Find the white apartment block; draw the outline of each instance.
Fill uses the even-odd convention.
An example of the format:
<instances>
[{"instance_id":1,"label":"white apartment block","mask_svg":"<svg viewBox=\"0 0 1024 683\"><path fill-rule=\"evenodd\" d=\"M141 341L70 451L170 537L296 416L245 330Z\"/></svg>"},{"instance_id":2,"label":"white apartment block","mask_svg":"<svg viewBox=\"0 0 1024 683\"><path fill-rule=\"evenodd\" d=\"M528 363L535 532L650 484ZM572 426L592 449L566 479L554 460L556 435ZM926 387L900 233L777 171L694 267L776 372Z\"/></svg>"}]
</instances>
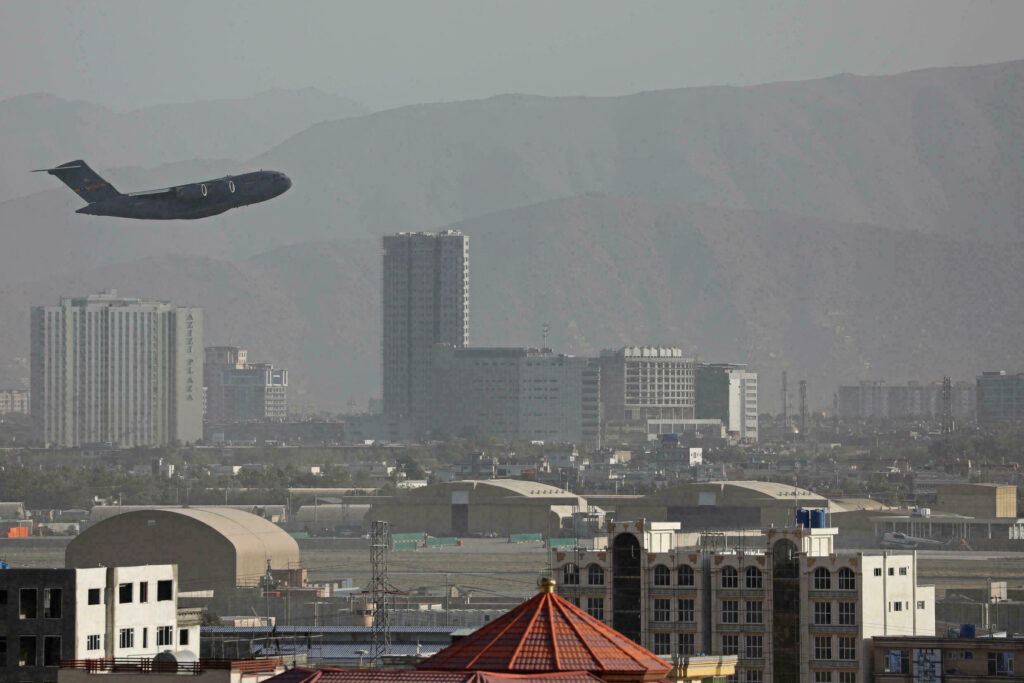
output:
<instances>
[{"instance_id":1,"label":"white apartment block","mask_svg":"<svg viewBox=\"0 0 1024 683\"><path fill-rule=\"evenodd\" d=\"M102 567L78 569L12 569L0 571L0 680L55 681L61 660L72 660L153 656L165 650L199 650L199 624L179 625L177 607L177 565L149 565L126 567Z\"/></svg>"},{"instance_id":2,"label":"white apartment block","mask_svg":"<svg viewBox=\"0 0 1024 683\"><path fill-rule=\"evenodd\" d=\"M411 419L420 430L428 428L431 412L434 345L441 343L460 348L468 345L469 327L469 266L468 237L454 231L437 233L401 233L383 237L383 320L382 341L384 413Z\"/></svg>"},{"instance_id":3,"label":"white apartment block","mask_svg":"<svg viewBox=\"0 0 1024 683\"><path fill-rule=\"evenodd\" d=\"M756 443L759 437L758 428L758 375L741 364L698 364L696 371L696 417L702 419L717 419L721 421L728 438L739 443Z\"/></svg>"},{"instance_id":4,"label":"white apartment block","mask_svg":"<svg viewBox=\"0 0 1024 683\"><path fill-rule=\"evenodd\" d=\"M680 524L640 522L608 522L607 546L596 550L570 549L552 551L553 574L561 595L665 659L698 654L739 655L736 679L738 683L869 683L870 679L870 639L877 635L934 635L934 587L917 585L915 553L836 553L833 549L834 528L767 528L765 547L731 551L705 550L676 543Z\"/></svg>"},{"instance_id":5,"label":"white apartment block","mask_svg":"<svg viewBox=\"0 0 1024 683\"><path fill-rule=\"evenodd\" d=\"M54 447L74 447L91 443L107 443L119 447L150 446L194 442L202 438L203 390L203 321L201 308L175 306L166 302L120 298L114 290L81 298L62 298L58 306L34 306L31 311L31 412L35 419L38 440Z\"/></svg>"}]
</instances>

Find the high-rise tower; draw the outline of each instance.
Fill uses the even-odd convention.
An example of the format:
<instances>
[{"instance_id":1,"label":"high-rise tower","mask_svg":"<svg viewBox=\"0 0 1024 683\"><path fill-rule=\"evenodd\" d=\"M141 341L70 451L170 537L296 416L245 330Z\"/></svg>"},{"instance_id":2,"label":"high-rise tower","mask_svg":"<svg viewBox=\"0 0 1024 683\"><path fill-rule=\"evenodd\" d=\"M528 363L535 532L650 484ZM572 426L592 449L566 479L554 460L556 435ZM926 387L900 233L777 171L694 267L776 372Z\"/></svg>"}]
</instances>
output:
<instances>
[{"instance_id":1,"label":"high-rise tower","mask_svg":"<svg viewBox=\"0 0 1024 683\"><path fill-rule=\"evenodd\" d=\"M431 417L434 344L443 343L459 348L468 345L469 327L469 273L468 238L459 232L447 231L439 233L402 233L383 237L383 332L382 339L384 412L388 415L406 417L419 429L428 429Z\"/></svg>"},{"instance_id":2,"label":"high-rise tower","mask_svg":"<svg viewBox=\"0 0 1024 683\"><path fill-rule=\"evenodd\" d=\"M59 306L33 306L31 313L31 363L32 411L39 441L59 447L74 447L89 443L108 443L118 446L156 446L202 439L203 369L202 309L157 301L121 298L114 290L81 298L62 298Z\"/></svg>"}]
</instances>

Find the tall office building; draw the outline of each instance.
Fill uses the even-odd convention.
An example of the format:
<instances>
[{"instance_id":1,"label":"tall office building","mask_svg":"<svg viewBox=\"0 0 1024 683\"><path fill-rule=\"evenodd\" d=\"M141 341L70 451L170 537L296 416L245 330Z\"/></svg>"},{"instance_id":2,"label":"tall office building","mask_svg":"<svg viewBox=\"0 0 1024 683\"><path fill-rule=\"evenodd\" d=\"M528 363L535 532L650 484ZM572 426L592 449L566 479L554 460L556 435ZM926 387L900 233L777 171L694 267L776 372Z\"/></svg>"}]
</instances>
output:
<instances>
[{"instance_id":1,"label":"tall office building","mask_svg":"<svg viewBox=\"0 0 1024 683\"><path fill-rule=\"evenodd\" d=\"M697 419L717 419L721 420L731 438L747 443L756 443L758 439L758 414L757 373L748 370L744 364L702 364L697 365L695 373L695 413Z\"/></svg>"},{"instance_id":2,"label":"tall office building","mask_svg":"<svg viewBox=\"0 0 1024 683\"><path fill-rule=\"evenodd\" d=\"M401 233L383 237L383 397L385 414L409 418L419 431L428 429L431 415L434 345L441 343L460 348L468 345L469 323L469 271L468 238L455 230L438 233Z\"/></svg>"},{"instance_id":3,"label":"tall office building","mask_svg":"<svg viewBox=\"0 0 1024 683\"><path fill-rule=\"evenodd\" d=\"M31 308L31 403L39 441L58 447L73 447L90 443L108 443L121 447L166 445L175 442L193 442L202 438L203 386L202 308L180 307L167 302L121 298L114 289L82 298L62 298L59 305Z\"/></svg>"},{"instance_id":4,"label":"tall office building","mask_svg":"<svg viewBox=\"0 0 1024 683\"><path fill-rule=\"evenodd\" d=\"M659 433L659 424L682 424L695 418L694 359L684 356L682 349L671 347L645 347L631 346L613 350L602 350L600 356L602 440L606 443L618 439L647 439L649 435Z\"/></svg>"},{"instance_id":5,"label":"tall office building","mask_svg":"<svg viewBox=\"0 0 1024 683\"><path fill-rule=\"evenodd\" d=\"M978 423L984 425L996 423L1010 423L1024 421L1024 373L1009 374L1005 371L986 371L977 377L976 384L977 397L976 402Z\"/></svg>"},{"instance_id":6,"label":"tall office building","mask_svg":"<svg viewBox=\"0 0 1024 683\"><path fill-rule=\"evenodd\" d=\"M508 441L516 439L578 444L591 448L600 447L599 419L600 413L600 369L594 359L555 354L549 349L515 348L472 348L456 349L449 345L436 345L435 350L435 397L433 403L432 429L455 435L470 431Z\"/></svg>"},{"instance_id":7,"label":"tall office building","mask_svg":"<svg viewBox=\"0 0 1024 683\"><path fill-rule=\"evenodd\" d=\"M270 363L248 363L247 350L238 347L228 346L215 346L205 348L204 378L206 382L206 397L205 414L207 422L215 424L250 421L284 420L287 416L287 396L288 374L286 369L275 368Z\"/></svg>"}]
</instances>

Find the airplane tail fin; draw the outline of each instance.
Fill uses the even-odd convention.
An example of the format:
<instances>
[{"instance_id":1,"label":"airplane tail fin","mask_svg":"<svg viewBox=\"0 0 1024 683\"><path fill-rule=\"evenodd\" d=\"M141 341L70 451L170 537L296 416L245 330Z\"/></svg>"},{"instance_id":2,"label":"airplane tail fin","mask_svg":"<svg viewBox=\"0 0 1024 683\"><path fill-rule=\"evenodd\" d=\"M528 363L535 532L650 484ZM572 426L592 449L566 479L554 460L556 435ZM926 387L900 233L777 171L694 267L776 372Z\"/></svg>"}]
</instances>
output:
<instances>
[{"instance_id":1,"label":"airplane tail fin","mask_svg":"<svg viewBox=\"0 0 1024 683\"><path fill-rule=\"evenodd\" d=\"M89 167L83 160L75 160L50 169L39 169L35 172L46 172L57 177L88 203L93 203L117 197L121 194L110 184Z\"/></svg>"}]
</instances>

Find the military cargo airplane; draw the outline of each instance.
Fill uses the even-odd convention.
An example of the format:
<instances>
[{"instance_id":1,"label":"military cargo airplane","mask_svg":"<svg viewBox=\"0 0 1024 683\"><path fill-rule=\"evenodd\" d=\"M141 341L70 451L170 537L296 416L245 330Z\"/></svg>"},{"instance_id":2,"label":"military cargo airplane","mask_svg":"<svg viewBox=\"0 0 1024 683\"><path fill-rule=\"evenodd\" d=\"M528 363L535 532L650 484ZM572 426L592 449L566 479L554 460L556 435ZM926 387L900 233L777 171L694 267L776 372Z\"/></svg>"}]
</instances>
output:
<instances>
[{"instance_id":1,"label":"military cargo airplane","mask_svg":"<svg viewBox=\"0 0 1024 683\"><path fill-rule=\"evenodd\" d=\"M202 218L219 214L230 209L269 200L286 192L293 183L284 173L264 170L160 189L122 194L95 172L81 159L48 169L39 169L34 172L46 172L57 177L89 204L79 209L75 213L105 216L158 220Z\"/></svg>"}]
</instances>

